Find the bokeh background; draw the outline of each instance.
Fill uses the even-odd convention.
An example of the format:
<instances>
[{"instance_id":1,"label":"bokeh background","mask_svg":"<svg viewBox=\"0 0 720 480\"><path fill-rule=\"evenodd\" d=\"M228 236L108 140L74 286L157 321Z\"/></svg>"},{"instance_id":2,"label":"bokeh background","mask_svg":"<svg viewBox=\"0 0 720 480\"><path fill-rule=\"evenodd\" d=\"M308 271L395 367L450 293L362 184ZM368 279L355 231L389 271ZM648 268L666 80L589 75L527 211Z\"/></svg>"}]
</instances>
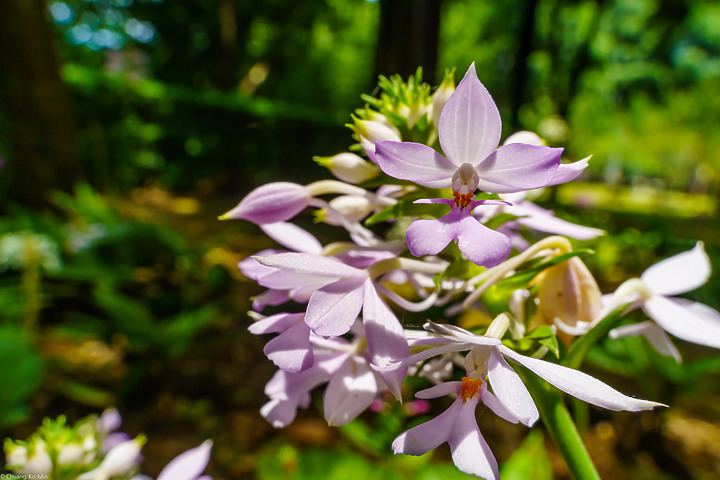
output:
<instances>
[{"instance_id":1,"label":"bokeh background","mask_svg":"<svg viewBox=\"0 0 720 480\"><path fill-rule=\"evenodd\" d=\"M274 368L262 355L262 341L246 333L251 296L260 290L237 272L236 262L273 243L250 224L216 221L253 187L269 181L309 182L329 175L311 159L341 152L354 142L345 124L362 104L360 93L372 94L379 74L408 76L422 65L424 79L435 85L447 68L454 68L457 82L471 63L501 109L504 136L521 129L534 130L573 160L594 155L582 180L544 193L541 203L564 218L605 229L609 234L589 245L597 254L588 261L605 293L656 261L704 241L716 270L720 264L720 3L700 0L380 0L179 0L2 0L0 8L0 435L23 439L47 416L67 415L72 421L115 404L123 414L125 432L148 434L144 471L155 476L172 457L210 437L216 442L208 471L217 478L461 478L442 449L431 458L388 457L389 444L412 412L390 403L378 407L384 415L369 415L341 429L330 430L312 407L287 429L276 431L259 417L263 387ZM621 479L720 479L720 357L716 351L678 342L686 360L682 367L657 355L640 339L602 343L588 359L587 369L622 390L627 384L647 397L672 405L670 410L627 415L577 407L575 412L601 474ZM567 478L567 470L542 429L509 428L481 415L480 424L503 467L503 478ZM718 277L689 297L717 308L720 304ZM331 234L319 224L319 237Z\"/></svg>"}]
</instances>

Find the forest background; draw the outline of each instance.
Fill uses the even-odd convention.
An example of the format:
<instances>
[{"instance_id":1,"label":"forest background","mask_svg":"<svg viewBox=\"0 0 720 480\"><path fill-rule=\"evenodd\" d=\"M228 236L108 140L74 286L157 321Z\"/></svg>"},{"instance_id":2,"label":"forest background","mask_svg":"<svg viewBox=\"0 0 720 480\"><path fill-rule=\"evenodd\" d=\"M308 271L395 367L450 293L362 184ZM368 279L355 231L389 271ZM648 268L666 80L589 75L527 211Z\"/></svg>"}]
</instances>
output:
<instances>
[{"instance_id":1,"label":"forest background","mask_svg":"<svg viewBox=\"0 0 720 480\"><path fill-rule=\"evenodd\" d=\"M403 413L359 420L340 430L330 430L310 409L290 428L275 432L257 413L265 400L262 389L274 368L262 355L260 341L247 333L249 298L259 291L236 270L237 261L272 244L252 225L214 220L256 185L277 179L302 183L329 175L311 159L344 151L353 141L345 125L354 109L362 107L361 93L373 94L378 74L410 76L421 65L424 80L437 85L446 68L456 68L456 82L471 62L501 110L505 136L522 129L535 131L572 160L594 155L584 179L545 193L542 204L564 218L607 230L608 234L591 245L597 254L588 261L606 292L654 262L704 241L716 270L720 265L720 3L696 0L510 0L496 3L478 0L266 0L184 0L178 3L159 0L4 0L0 5L0 360L0 434L20 439L32 432L44 416L78 418L114 405L124 414L126 432L147 434L146 471L155 475L171 457L209 437L216 441L209 472L219 478L342 478L361 469L385 478L417 477L418 463L387 458L388 444L399 430ZM619 478L717 478L720 454L710 446L720 443L720 357L708 349L683 345L683 368L656 356L640 340L621 343L627 361L608 365L601 349L588 359L600 378L640 382L650 399L670 394L675 409L632 417L591 411L585 428L589 447L600 469ZM567 474L557 453L544 453L542 432L487 428L507 478L562 478ZM692 297L717 309L720 301L718 276Z\"/></svg>"}]
</instances>

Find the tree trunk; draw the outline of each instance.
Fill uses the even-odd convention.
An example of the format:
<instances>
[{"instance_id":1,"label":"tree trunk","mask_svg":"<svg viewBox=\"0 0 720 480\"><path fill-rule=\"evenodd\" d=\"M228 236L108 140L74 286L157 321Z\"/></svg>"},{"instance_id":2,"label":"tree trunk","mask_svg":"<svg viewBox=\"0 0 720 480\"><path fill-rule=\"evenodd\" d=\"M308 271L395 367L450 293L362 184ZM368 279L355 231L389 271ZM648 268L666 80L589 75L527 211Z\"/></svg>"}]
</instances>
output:
<instances>
[{"instance_id":1,"label":"tree trunk","mask_svg":"<svg viewBox=\"0 0 720 480\"><path fill-rule=\"evenodd\" d=\"M404 78L414 74L419 65L423 67L423 77L429 84L435 84L437 79L436 75L437 65L440 9L440 0L380 0L380 22L375 60L375 69L373 83L375 83L379 74L387 76L394 74L399 74Z\"/></svg>"},{"instance_id":2,"label":"tree trunk","mask_svg":"<svg viewBox=\"0 0 720 480\"><path fill-rule=\"evenodd\" d=\"M11 197L29 206L38 207L47 205L47 190L54 187L70 192L74 182L79 179L80 168L73 120L66 86L60 77L58 63L50 27L45 17L45 4L40 0L0 0L0 83L10 119L11 132L8 173L12 176Z\"/></svg>"}]
</instances>

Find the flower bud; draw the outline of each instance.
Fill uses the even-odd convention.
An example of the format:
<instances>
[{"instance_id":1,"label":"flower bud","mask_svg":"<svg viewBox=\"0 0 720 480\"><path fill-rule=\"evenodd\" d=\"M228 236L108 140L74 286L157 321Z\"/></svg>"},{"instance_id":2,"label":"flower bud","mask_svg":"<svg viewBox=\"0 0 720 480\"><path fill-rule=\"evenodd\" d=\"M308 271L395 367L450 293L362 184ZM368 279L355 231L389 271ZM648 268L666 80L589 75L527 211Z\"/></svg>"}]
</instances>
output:
<instances>
[{"instance_id":1,"label":"flower bud","mask_svg":"<svg viewBox=\"0 0 720 480\"><path fill-rule=\"evenodd\" d=\"M235 219L244 219L259 224L272 223L289 220L306 208L312 198L305 187L301 185L287 182L274 182L257 188L251 192L233 209L219 217L220 220Z\"/></svg>"},{"instance_id":2,"label":"flower bud","mask_svg":"<svg viewBox=\"0 0 720 480\"><path fill-rule=\"evenodd\" d=\"M518 131L507 138L503 144L506 145L514 143L518 143L539 146L547 146L547 143L540 137L536 133L529 131Z\"/></svg>"},{"instance_id":3,"label":"flower bud","mask_svg":"<svg viewBox=\"0 0 720 480\"><path fill-rule=\"evenodd\" d=\"M442 110L452 94L455 90L455 87L453 79L451 75L446 75L442 82L432 96L432 105L431 109L432 115L432 121L435 126L439 125L439 120Z\"/></svg>"},{"instance_id":4,"label":"flower bud","mask_svg":"<svg viewBox=\"0 0 720 480\"><path fill-rule=\"evenodd\" d=\"M342 215L345 219L351 222L357 222L365 218L376 206L366 197L355 195L343 195L333 199L328 203L333 210L325 209L321 209L316 212L316 216L317 220L336 226L343 225L337 215Z\"/></svg>"},{"instance_id":5,"label":"flower bud","mask_svg":"<svg viewBox=\"0 0 720 480\"><path fill-rule=\"evenodd\" d=\"M57 461L58 465L62 466L85 463L85 450L82 444L74 442L62 446L58 454Z\"/></svg>"},{"instance_id":6,"label":"flower bud","mask_svg":"<svg viewBox=\"0 0 720 480\"><path fill-rule=\"evenodd\" d=\"M562 325L568 325L574 327L581 327L585 324L590 324L596 317L601 308L602 296L593 276L581 260L577 257L573 257L568 260L545 270L534 279L533 283L539 284L537 295L538 305L537 314L541 323L549 324L554 323L558 325L562 331Z\"/></svg>"},{"instance_id":7,"label":"flower bud","mask_svg":"<svg viewBox=\"0 0 720 480\"><path fill-rule=\"evenodd\" d=\"M396 128L377 121L367 120L362 120L354 117L354 123L348 126L355 132L358 141L370 159L374 161L375 143L382 141L401 141L402 139L399 132Z\"/></svg>"},{"instance_id":8,"label":"flower bud","mask_svg":"<svg viewBox=\"0 0 720 480\"><path fill-rule=\"evenodd\" d=\"M137 465L141 449L146 440L144 436L139 436L134 439L119 444L110 450L97 468L78 477L78 480L86 480L105 479L123 475Z\"/></svg>"},{"instance_id":9,"label":"flower bud","mask_svg":"<svg viewBox=\"0 0 720 480\"><path fill-rule=\"evenodd\" d=\"M27 460L19 473L27 475L43 475L48 476L52 470L52 461L47 451L46 445L43 440L38 439L29 445L27 456Z\"/></svg>"},{"instance_id":10,"label":"flower bud","mask_svg":"<svg viewBox=\"0 0 720 480\"><path fill-rule=\"evenodd\" d=\"M328 168L335 177L342 181L354 184L361 183L376 177L380 171L377 166L364 160L356 154L345 152L329 157L314 157L315 161L322 166Z\"/></svg>"}]
</instances>

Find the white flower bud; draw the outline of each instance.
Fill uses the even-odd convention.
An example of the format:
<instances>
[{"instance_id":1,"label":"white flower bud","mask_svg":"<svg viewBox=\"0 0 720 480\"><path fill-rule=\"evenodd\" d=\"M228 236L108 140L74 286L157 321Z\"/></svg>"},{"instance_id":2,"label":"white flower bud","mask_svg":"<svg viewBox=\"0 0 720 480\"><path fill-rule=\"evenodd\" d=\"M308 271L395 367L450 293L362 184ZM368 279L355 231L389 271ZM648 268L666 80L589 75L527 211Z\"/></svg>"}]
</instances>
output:
<instances>
[{"instance_id":1,"label":"white flower bud","mask_svg":"<svg viewBox=\"0 0 720 480\"><path fill-rule=\"evenodd\" d=\"M439 123L439 118L444 107L450 97L455 90L454 82L444 79L433 95L432 100L432 105L431 109L432 115L432 123L437 126Z\"/></svg>"},{"instance_id":2,"label":"white flower bud","mask_svg":"<svg viewBox=\"0 0 720 480\"><path fill-rule=\"evenodd\" d=\"M108 479L117 476L123 475L136 465L141 449L145 442L145 436L139 436L134 439L118 444L109 451L99 466L93 470L78 477L78 480L95 480Z\"/></svg>"},{"instance_id":3,"label":"white flower bud","mask_svg":"<svg viewBox=\"0 0 720 480\"><path fill-rule=\"evenodd\" d=\"M52 470L52 461L47 451L45 442L41 440L36 440L30 447L26 462L21 471L22 474L29 475L49 475Z\"/></svg>"},{"instance_id":4,"label":"white flower bud","mask_svg":"<svg viewBox=\"0 0 720 480\"><path fill-rule=\"evenodd\" d=\"M12 468L18 474L27 461L27 449L25 446L17 445L8 440L5 445L6 462L9 468Z\"/></svg>"},{"instance_id":5,"label":"white flower bud","mask_svg":"<svg viewBox=\"0 0 720 480\"><path fill-rule=\"evenodd\" d=\"M350 152L345 152L329 157L314 157L315 161L322 166L328 168L333 175L340 180L350 183L355 184L361 183L376 177L380 171L378 167L371 163L364 160L359 156Z\"/></svg>"},{"instance_id":6,"label":"white flower bud","mask_svg":"<svg viewBox=\"0 0 720 480\"><path fill-rule=\"evenodd\" d=\"M506 145L514 143L518 143L539 146L547 146L546 142L540 137L536 133L529 131L518 131L507 138L503 144Z\"/></svg>"},{"instance_id":7,"label":"white flower bud","mask_svg":"<svg viewBox=\"0 0 720 480\"><path fill-rule=\"evenodd\" d=\"M57 458L57 463L61 466L84 463L85 451L83 445L76 443L72 443L65 445L61 448Z\"/></svg>"},{"instance_id":8,"label":"white flower bud","mask_svg":"<svg viewBox=\"0 0 720 480\"><path fill-rule=\"evenodd\" d=\"M374 155L376 142L385 141L401 141L402 139L398 130L393 126L389 126L380 122L369 120L362 120L355 118L354 123L351 127L356 134L358 141L368 155L369 156Z\"/></svg>"},{"instance_id":9,"label":"white flower bud","mask_svg":"<svg viewBox=\"0 0 720 480\"><path fill-rule=\"evenodd\" d=\"M323 209L317 214L319 220L334 226L338 226L343 225L337 215L341 215L350 222L357 222L365 218L377 206L366 197L355 195L343 195L333 199L328 203L333 210Z\"/></svg>"}]
</instances>

